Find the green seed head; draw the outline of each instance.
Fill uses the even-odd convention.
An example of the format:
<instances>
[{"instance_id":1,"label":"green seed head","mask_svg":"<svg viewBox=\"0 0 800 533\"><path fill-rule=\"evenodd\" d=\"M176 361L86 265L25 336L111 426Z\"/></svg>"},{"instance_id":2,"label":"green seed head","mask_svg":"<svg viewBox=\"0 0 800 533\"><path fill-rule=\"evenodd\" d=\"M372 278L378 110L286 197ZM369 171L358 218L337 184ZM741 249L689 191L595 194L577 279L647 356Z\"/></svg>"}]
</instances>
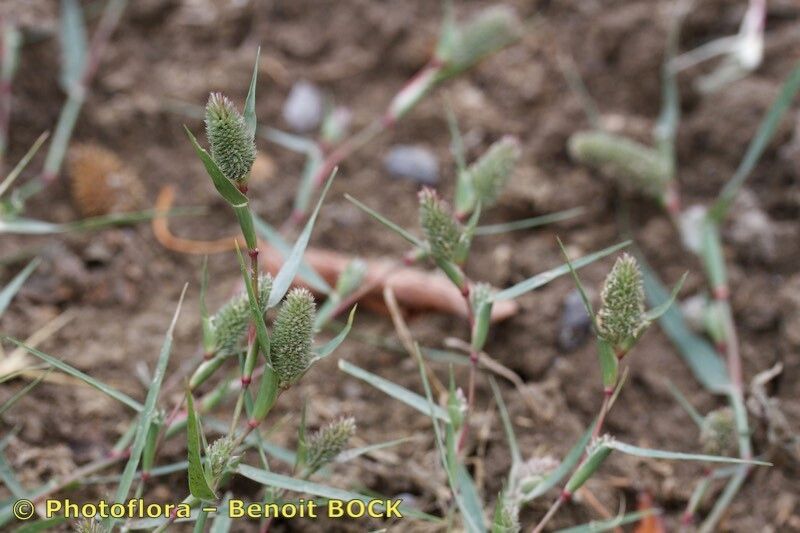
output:
<instances>
[{"instance_id":1,"label":"green seed head","mask_svg":"<svg viewBox=\"0 0 800 533\"><path fill-rule=\"evenodd\" d=\"M501 493L496 503L491 530L492 533L517 533L522 530L519 520L520 505L515 501L510 501Z\"/></svg>"},{"instance_id":2,"label":"green seed head","mask_svg":"<svg viewBox=\"0 0 800 533\"><path fill-rule=\"evenodd\" d=\"M419 215L420 223L429 245L433 257L438 260L447 261L455 261L462 233L461 228L450 212L446 203L439 199L435 191L426 187L419 192Z\"/></svg>"},{"instance_id":3,"label":"green seed head","mask_svg":"<svg viewBox=\"0 0 800 533\"><path fill-rule=\"evenodd\" d=\"M314 333L315 307L314 298L308 290L301 288L295 288L289 292L279 311L274 324L272 340L272 360L276 374L278 375L281 387L288 387L297 381L305 372L311 364L311 347Z\"/></svg>"},{"instance_id":4,"label":"green seed head","mask_svg":"<svg viewBox=\"0 0 800 533\"><path fill-rule=\"evenodd\" d=\"M232 438L228 437L222 437L213 442L208 449L207 455L212 479L216 480L220 478L225 471L232 468L238 460L239 456L233 456L234 448L234 442Z\"/></svg>"},{"instance_id":5,"label":"green seed head","mask_svg":"<svg viewBox=\"0 0 800 533\"><path fill-rule=\"evenodd\" d=\"M559 466L559 461L551 456L546 456L538 457L534 456L529 459L514 466L511 472L511 485L514 490L514 497L522 501L527 501L527 497L544 481L547 476Z\"/></svg>"},{"instance_id":6,"label":"green seed head","mask_svg":"<svg viewBox=\"0 0 800 533\"><path fill-rule=\"evenodd\" d=\"M241 293L229 300L211 319L211 326L214 333L216 351L216 355L225 356L235 354L241 347L241 342L251 318L249 300L246 293ZM269 274L259 277L259 303L263 311L265 310L272 284L272 278Z\"/></svg>"},{"instance_id":7,"label":"green seed head","mask_svg":"<svg viewBox=\"0 0 800 533\"><path fill-rule=\"evenodd\" d=\"M253 137L248 133L243 117L228 98L220 93L211 93L206 108L206 116L205 120L207 136L211 147L211 155L224 175L232 181L240 181L245 180L249 173L255 160L256 151Z\"/></svg>"},{"instance_id":8,"label":"green seed head","mask_svg":"<svg viewBox=\"0 0 800 533\"><path fill-rule=\"evenodd\" d=\"M484 206L493 205L501 193L511 174L520 156L520 149L518 140L512 136L507 136L491 145L487 152L471 165L466 171L469 175L468 179L474 187L476 199Z\"/></svg>"},{"instance_id":9,"label":"green seed head","mask_svg":"<svg viewBox=\"0 0 800 533\"><path fill-rule=\"evenodd\" d=\"M731 408L725 407L709 412L704 419L700 436L700 440L704 453L716 455L728 455L732 453L736 450L737 441L735 417Z\"/></svg>"},{"instance_id":10,"label":"green seed head","mask_svg":"<svg viewBox=\"0 0 800 533\"><path fill-rule=\"evenodd\" d=\"M644 294L642 283L642 276L636 260L628 254L623 254L616 261L611 271L606 278L601 296L602 304L597 316L598 327L600 336L617 350L627 351L636 341L648 324L645 317Z\"/></svg>"},{"instance_id":11,"label":"green seed head","mask_svg":"<svg viewBox=\"0 0 800 533\"><path fill-rule=\"evenodd\" d=\"M439 43L436 56L446 67L445 73L450 76L470 68L483 58L507 46L517 40L521 34L521 25L518 17L513 9L503 6L494 6L486 9L477 14L474 18L466 23L458 25L451 23L447 24Z\"/></svg>"},{"instance_id":12,"label":"green seed head","mask_svg":"<svg viewBox=\"0 0 800 533\"><path fill-rule=\"evenodd\" d=\"M670 179L670 166L657 151L627 138L599 131L578 132L569 139L568 150L572 158L607 175L611 179L616 180L624 187L658 198L662 198L667 184Z\"/></svg>"},{"instance_id":13,"label":"green seed head","mask_svg":"<svg viewBox=\"0 0 800 533\"><path fill-rule=\"evenodd\" d=\"M343 451L351 437L355 434L356 429L355 420L351 417L346 417L335 421L322 428L309 438L307 457L307 466L310 471L314 472L330 462Z\"/></svg>"},{"instance_id":14,"label":"green seed head","mask_svg":"<svg viewBox=\"0 0 800 533\"><path fill-rule=\"evenodd\" d=\"M342 297L346 297L360 287L364 279L367 269L367 264L363 259L357 258L350 261L342 272L337 281L335 289L336 294Z\"/></svg>"}]
</instances>

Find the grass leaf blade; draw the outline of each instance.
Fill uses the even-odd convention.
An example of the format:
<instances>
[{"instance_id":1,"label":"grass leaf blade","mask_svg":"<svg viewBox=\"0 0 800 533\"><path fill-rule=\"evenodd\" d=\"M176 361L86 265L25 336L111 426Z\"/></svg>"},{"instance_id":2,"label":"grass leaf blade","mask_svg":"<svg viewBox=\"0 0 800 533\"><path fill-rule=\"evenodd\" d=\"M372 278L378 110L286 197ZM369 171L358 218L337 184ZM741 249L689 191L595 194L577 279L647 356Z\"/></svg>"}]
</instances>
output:
<instances>
[{"instance_id":1,"label":"grass leaf blade","mask_svg":"<svg viewBox=\"0 0 800 533\"><path fill-rule=\"evenodd\" d=\"M20 341L10 337L4 336L2 338L7 340L22 348L57 369L82 381L88 385L123 403L139 413L143 410L143 406L139 403L125 394L71 366L56 358L29 346Z\"/></svg>"},{"instance_id":2,"label":"grass leaf blade","mask_svg":"<svg viewBox=\"0 0 800 533\"><path fill-rule=\"evenodd\" d=\"M317 350L316 351L316 358L319 359L325 358L338 348L345 339L350 331L351 330L357 306L354 306L349 314L347 322L344 328L332 339Z\"/></svg>"},{"instance_id":3,"label":"grass leaf blade","mask_svg":"<svg viewBox=\"0 0 800 533\"><path fill-rule=\"evenodd\" d=\"M251 139L254 138L257 128L257 119L255 109L256 88L257 82L258 72L260 61L260 53L261 49L259 45L258 49L248 92L245 102L243 113L243 116L247 132Z\"/></svg>"},{"instance_id":4,"label":"grass leaf blade","mask_svg":"<svg viewBox=\"0 0 800 533\"><path fill-rule=\"evenodd\" d=\"M61 64L60 82L64 91L68 93L76 89L81 80L87 56L88 41L83 13L78 0L61 0L60 26Z\"/></svg>"},{"instance_id":5,"label":"grass leaf blade","mask_svg":"<svg viewBox=\"0 0 800 533\"><path fill-rule=\"evenodd\" d=\"M156 404L170 356L175 326L181 309L187 286L184 286L171 322L164 339L152 379L152 383L149 390L139 419L137 431L131 448L130 455L117 488L114 500L115 503L122 503L126 501L137 470L151 424L156 413ZM105 524L109 524L111 519L107 519Z\"/></svg>"},{"instance_id":6,"label":"grass leaf blade","mask_svg":"<svg viewBox=\"0 0 800 533\"><path fill-rule=\"evenodd\" d=\"M477 226L474 233L477 236L495 235L515 231L534 228L556 222L565 220L579 216L586 211L582 206L553 213L505 223Z\"/></svg>"},{"instance_id":7,"label":"grass leaf blade","mask_svg":"<svg viewBox=\"0 0 800 533\"><path fill-rule=\"evenodd\" d=\"M304 494L314 495L329 499L350 500L359 500L365 502L372 501L372 497L349 491L283 475L256 468L242 463L237 468L237 473L251 480L268 487L278 488ZM401 505L399 509L405 515L432 520L439 520L431 516Z\"/></svg>"},{"instance_id":8,"label":"grass leaf blade","mask_svg":"<svg viewBox=\"0 0 800 533\"><path fill-rule=\"evenodd\" d=\"M570 265L563 264L545 272L536 275L513 286L494 294L493 301L512 300L524 294L542 286L563 275L570 272ZM572 267L576 269L581 268L613 253L629 245L631 241L625 241L602 250L580 258L572 262Z\"/></svg>"},{"instance_id":9,"label":"grass leaf blade","mask_svg":"<svg viewBox=\"0 0 800 533\"><path fill-rule=\"evenodd\" d=\"M772 466L772 464L764 461L743 459L731 457L668 451L662 450L644 448L621 442L612 440L607 445L612 448L623 453L640 457L658 459L664 459L688 461L696 461L738 464L749 464L763 466Z\"/></svg>"},{"instance_id":10,"label":"grass leaf blade","mask_svg":"<svg viewBox=\"0 0 800 533\"><path fill-rule=\"evenodd\" d=\"M781 120L790 107L795 96L800 88L800 62L794 68L783 86L779 95L762 120L758 130L747 149L744 157L731 179L725 184L708 215L720 223L727 213L737 193L754 168L774 135Z\"/></svg>"},{"instance_id":11,"label":"grass leaf blade","mask_svg":"<svg viewBox=\"0 0 800 533\"><path fill-rule=\"evenodd\" d=\"M725 365L718 355L715 349L704 339L693 333L686 325L679 309L671 307L659 319L659 323L666 334L677 348L684 360L700 383L711 392L723 394L729 390L730 382ZM656 307L668 300L669 295L655 274L644 261L640 260L640 267L642 271L645 290L649 303Z\"/></svg>"},{"instance_id":12,"label":"grass leaf blade","mask_svg":"<svg viewBox=\"0 0 800 533\"><path fill-rule=\"evenodd\" d=\"M312 231L323 202L336 176L337 169L334 169L327 181L314 210L294 245L291 252L284 263L274 280L267 307L270 308L278 304L283 298L297 274L301 264L303 256L308 245Z\"/></svg>"},{"instance_id":13,"label":"grass leaf blade","mask_svg":"<svg viewBox=\"0 0 800 533\"><path fill-rule=\"evenodd\" d=\"M418 394L368 371L362 369L344 360L338 362L339 369L352 376L362 380L388 395L402 402L429 417L432 411L435 417L449 423L449 415L441 406L437 405L429 406L427 400Z\"/></svg>"},{"instance_id":14,"label":"grass leaf blade","mask_svg":"<svg viewBox=\"0 0 800 533\"><path fill-rule=\"evenodd\" d=\"M398 234L411 244L420 248L425 248L425 244L419 239L400 226L391 221L379 213L348 194L344 194L346 199L390 229Z\"/></svg>"},{"instance_id":15,"label":"grass leaf blade","mask_svg":"<svg viewBox=\"0 0 800 533\"><path fill-rule=\"evenodd\" d=\"M216 499L216 495L213 490L209 485L203 465L201 453L201 431L191 392L188 389L186 393L187 409L187 456L188 466L187 473L189 490L191 495L201 500L208 501Z\"/></svg>"},{"instance_id":16,"label":"grass leaf blade","mask_svg":"<svg viewBox=\"0 0 800 533\"><path fill-rule=\"evenodd\" d=\"M11 301L21 288L27 279L33 272L37 268L40 263L40 259L34 259L7 284L0 292L0 317L4 313Z\"/></svg>"}]
</instances>

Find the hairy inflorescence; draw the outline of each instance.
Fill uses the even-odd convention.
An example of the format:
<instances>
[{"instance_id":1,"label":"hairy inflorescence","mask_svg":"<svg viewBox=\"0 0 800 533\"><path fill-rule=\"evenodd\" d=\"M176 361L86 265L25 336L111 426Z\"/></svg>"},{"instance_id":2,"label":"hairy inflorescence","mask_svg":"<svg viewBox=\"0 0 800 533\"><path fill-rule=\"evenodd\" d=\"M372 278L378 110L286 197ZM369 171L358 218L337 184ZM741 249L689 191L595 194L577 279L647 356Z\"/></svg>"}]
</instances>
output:
<instances>
[{"instance_id":1,"label":"hairy inflorescence","mask_svg":"<svg viewBox=\"0 0 800 533\"><path fill-rule=\"evenodd\" d=\"M309 438L307 458L306 460L309 471L313 472L330 462L343 451L351 437L355 434L356 428L355 420L351 417L345 417L330 423L319 430Z\"/></svg>"},{"instance_id":2,"label":"hairy inflorescence","mask_svg":"<svg viewBox=\"0 0 800 533\"><path fill-rule=\"evenodd\" d=\"M611 271L606 278L601 296L602 304L597 316L598 332L601 337L613 347L625 350L631 347L647 326L647 321L645 317L644 296L642 281L642 275L636 260L626 252L617 259Z\"/></svg>"},{"instance_id":3,"label":"hairy inflorescence","mask_svg":"<svg viewBox=\"0 0 800 533\"><path fill-rule=\"evenodd\" d=\"M225 177L233 181L240 181L245 180L249 173L255 160L256 151L253 136L248 132L243 118L230 99L219 93L211 93L206 108L205 120L207 136L211 147L211 155Z\"/></svg>"},{"instance_id":4,"label":"hairy inflorescence","mask_svg":"<svg viewBox=\"0 0 800 533\"><path fill-rule=\"evenodd\" d=\"M282 387L286 387L297 381L305 372L311 363L311 347L314 334L315 306L314 298L308 290L303 288L295 288L290 291L282 305L275 320L272 338L272 359L275 371Z\"/></svg>"}]
</instances>

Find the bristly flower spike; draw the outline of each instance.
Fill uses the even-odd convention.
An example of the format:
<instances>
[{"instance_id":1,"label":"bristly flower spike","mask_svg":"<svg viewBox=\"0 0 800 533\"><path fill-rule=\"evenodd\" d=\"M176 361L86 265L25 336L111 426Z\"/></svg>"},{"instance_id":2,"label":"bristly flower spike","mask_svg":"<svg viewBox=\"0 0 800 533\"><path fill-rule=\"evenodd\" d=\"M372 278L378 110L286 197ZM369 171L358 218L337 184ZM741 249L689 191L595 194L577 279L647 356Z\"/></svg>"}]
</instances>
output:
<instances>
[{"instance_id":1,"label":"bristly flower spike","mask_svg":"<svg viewBox=\"0 0 800 533\"><path fill-rule=\"evenodd\" d=\"M636 342L649 324L645 314L644 295L641 272L635 259L626 252L617 259L611 271L606 278L601 296L602 304L597 316L598 335L615 349L618 357L623 356Z\"/></svg>"},{"instance_id":2,"label":"bristly flower spike","mask_svg":"<svg viewBox=\"0 0 800 533\"><path fill-rule=\"evenodd\" d=\"M436 259L448 261L453 261L462 231L457 222L449 211L445 202L441 200L433 189L425 187L419 192L419 213L420 223L429 245L432 256Z\"/></svg>"},{"instance_id":3,"label":"bristly flower spike","mask_svg":"<svg viewBox=\"0 0 800 533\"><path fill-rule=\"evenodd\" d=\"M306 371L312 362L311 346L313 340L316 309L314 299L310 292L303 288L295 288L289 292L279 311L275 321L272 339L272 361L281 387L285 388L296 382Z\"/></svg>"},{"instance_id":4,"label":"bristly flower spike","mask_svg":"<svg viewBox=\"0 0 800 533\"><path fill-rule=\"evenodd\" d=\"M355 434L356 426L354 419L351 417L345 417L335 421L322 428L310 438L308 446L307 459L307 465L308 471L312 473L334 460L345 448L351 437Z\"/></svg>"},{"instance_id":5,"label":"bristly flower spike","mask_svg":"<svg viewBox=\"0 0 800 533\"><path fill-rule=\"evenodd\" d=\"M245 182L255 160L256 151L253 137L248 131L243 117L230 100L220 93L211 93L206 108L205 120L207 136L211 147L211 155L224 175L229 179L235 182Z\"/></svg>"},{"instance_id":6,"label":"bristly flower spike","mask_svg":"<svg viewBox=\"0 0 800 533\"><path fill-rule=\"evenodd\" d=\"M520 156L520 143L514 136L506 136L492 144L486 152L459 175L456 186L456 214L460 219L474 210L477 203L486 208L494 204L508 181Z\"/></svg>"}]
</instances>

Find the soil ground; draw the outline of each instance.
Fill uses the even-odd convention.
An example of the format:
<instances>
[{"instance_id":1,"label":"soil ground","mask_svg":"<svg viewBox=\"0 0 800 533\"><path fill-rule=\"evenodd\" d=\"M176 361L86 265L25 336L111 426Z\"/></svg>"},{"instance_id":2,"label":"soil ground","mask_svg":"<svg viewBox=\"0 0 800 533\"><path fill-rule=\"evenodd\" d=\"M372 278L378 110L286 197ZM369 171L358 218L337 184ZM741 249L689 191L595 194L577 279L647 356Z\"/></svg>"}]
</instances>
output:
<instances>
[{"instance_id":1,"label":"soil ground","mask_svg":"<svg viewBox=\"0 0 800 533\"><path fill-rule=\"evenodd\" d=\"M670 283L689 270L684 296L704 291L702 265L682 247L668 219L650 200L622 194L613 184L568 160L565 147L569 134L588 126L579 100L564 82L557 57L571 57L601 109L627 134L646 140L660 106L659 76L671 3L666 1L509 1L530 23L523 39L428 98L393 130L344 163L315 230L311 245L369 257L402 255L405 243L382 229L342 197L348 191L402 225L416 229L416 184L387 177L380 161L393 143L422 144L440 156L442 194L452 194L453 174L444 104L449 103L460 122L471 158L505 133L520 137L524 154L511 190L485 220L508 221L578 206L588 209L580 218L536 230L477 240L468 270L471 276L504 287L560 263L556 233L577 252L589 252L618 242L624 230L618 212L626 208L634 237L652 266ZM209 206L206 216L171 222L180 236L210 239L235 233L235 220L213 190L182 131L182 123L199 132L202 124L177 112L175 101L201 105L212 89L243 102L256 46L263 46L257 109L260 123L286 129L279 110L294 81L308 79L353 111L356 127L368 123L429 56L442 17L439 1L276 1L144 0L132 2L105 56L74 135L75 142L96 142L118 154L143 183L147 208L163 185L176 185L179 206ZM189 282L187 301L177 327L171 369L196 354L200 334L197 305L201 258L168 251L158 244L148 224L95 232L47 237L2 237L0 258L35 250L44 261L0 322L2 332L22 339L64 311L73 320L42 345L42 349L140 399L146 392L136 373L154 362L183 284ZM797 431L800 420L800 274L796 271L800 250L800 116L795 106L748 182L746 195L767 214L775 245L772 251L726 227L726 253L746 379L781 361L785 371L768 387ZM335 469L330 483L403 497L425 511L438 514L446 493L428 423L413 411L335 369L340 357L419 391L419 374L408 356L351 339L280 400L274 439L292 446L300 404L306 400L312 428L340 414L353 414L359 425L357 445L413 436L415 441ZM564 277L521 299L521 313L492 330L486 351L521 376L538 401L533 411L512 386L502 383L524 455L564 455L597 410L599 375L592 342L566 353L556 347L562 303L574 284ZM700 69L681 75L682 112L677 149L685 204L709 202L735 169L764 112L800 54L800 7L793 0L770 1L764 63L754 74L708 97L695 92L690 81ZM6 453L24 485L30 488L104 454L130 420L128 410L93 390L46 382L2 417L3 431L19 428ZM669 393L665 378L677 384L702 413L723 404L701 388L662 332L654 326L630 357L630 379L608 421L608 430L626 443L676 450L699 450L697 430ZM64 97L58 86L57 2L34 0L3 2L0 13L16 18L35 39L24 47L14 88L10 160L15 162L41 131L54 127ZM775 467L758 469L748 480L719 529L739 532L800 530L799 458L771 453L764 425L757 423L754 436L756 451L775 462ZM587 484L591 493L614 514L620 505L633 508L641 491L650 492L673 530L703 467L616 456ZM485 501L493 502L509 466L509 454L486 379L480 379L477 405L474 474ZM278 170L251 185L256 212L278 226L288 215L303 159L261 139L258 146ZM688 17L681 42L683 51L737 30L746 2L705 0ZM63 178L30 203L28 216L60 222L78 219ZM430 314L410 321L413 334L424 346L441 347L445 336L468 337L467 328L459 318ZM233 253L210 257L210 304L213 309L235 290L240 277ZM355 330L362 336L396 337L387 317L359 311ZM171 502L185 496L184 479L169 476L153 480L147 498ZM600 517L585 498L565 507L552 524L562 528ZM366 524L299 521L276 522L275 531L363 530ZM581 271L584 282L597 290L612 261L608 258ZM530 527L550 503L545 497L523 511L523 524ZM108 488L98 484L70 494L94 501ZM463 17L487 2L454 2ZM181 460L182 450L169 445L159 461ZM232 488L241 495L254 494L256 486L238 481ZM430 530L430 525L401 523L392 530ZM25 385L19 380L4 385L4 398ZM19 262L3 265L5 281L19 268ZM456 379L465 383L467 373L457 368ZM42 165L37 157L27 175ZM434 366L443 380L448 369Z\"/></svg>"}]
</instances>

